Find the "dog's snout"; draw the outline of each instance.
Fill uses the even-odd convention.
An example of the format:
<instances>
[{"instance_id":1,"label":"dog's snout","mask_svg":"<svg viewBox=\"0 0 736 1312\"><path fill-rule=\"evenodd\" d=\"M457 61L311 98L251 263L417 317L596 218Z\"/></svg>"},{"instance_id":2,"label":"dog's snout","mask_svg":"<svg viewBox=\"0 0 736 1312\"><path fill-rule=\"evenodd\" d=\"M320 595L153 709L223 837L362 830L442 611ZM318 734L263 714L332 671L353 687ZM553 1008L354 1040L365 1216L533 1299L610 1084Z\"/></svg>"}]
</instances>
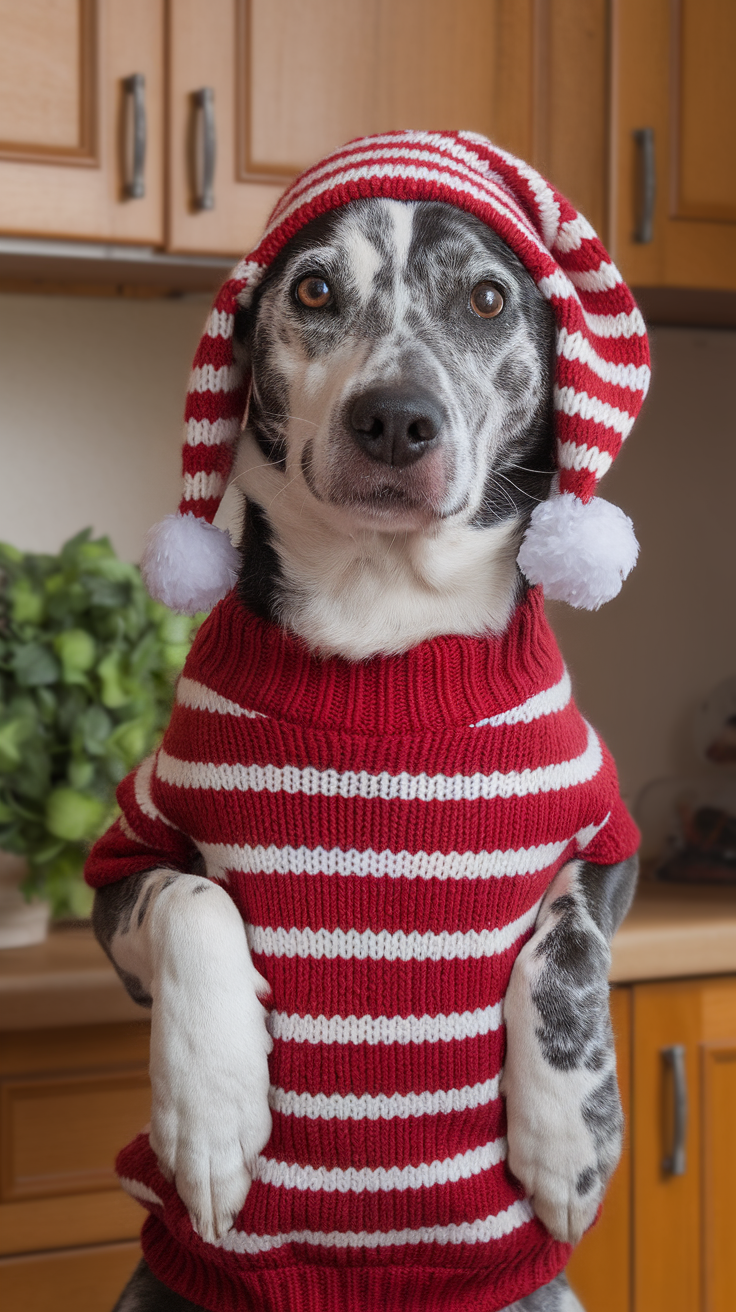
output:
<instances>
[{"instance_id":1,"label":"dog's snout","mask_svg":"<svg viewBox=\"0 0 736 1312\"><path fill-rule=\"evenodd\" d=\"M436 443L445 417L443 409L431 395L421 391L388 391L384 388L368 390L354 400L349 411L349 422L352 433L360 448L374 460L396 467L403 467L413 463Z\"/></svg>"}]
</instances>

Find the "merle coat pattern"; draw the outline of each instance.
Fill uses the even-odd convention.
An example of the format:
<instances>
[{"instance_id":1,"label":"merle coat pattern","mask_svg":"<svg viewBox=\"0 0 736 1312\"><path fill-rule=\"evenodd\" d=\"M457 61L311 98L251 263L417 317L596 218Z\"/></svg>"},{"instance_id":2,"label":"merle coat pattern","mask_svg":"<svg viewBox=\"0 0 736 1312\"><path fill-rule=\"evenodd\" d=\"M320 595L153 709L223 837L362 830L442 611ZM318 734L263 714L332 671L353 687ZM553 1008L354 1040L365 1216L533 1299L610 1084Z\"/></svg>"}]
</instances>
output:
<instances>
[{"instance_id":1,"label":"merle coat pattern","mask_svg":"<svg viewBox=\"0 0 736 1312\"><path fill-rule=\"evenodd\" d=\"M240 595L251 609L301 635L315 650L357 658L402 651L438 633L502 633L526 584L516 566L517 551L534 504L548 495L553 479L551 393L554 329L551 312L527 272L501 239L473 217L444 204L365 200L311 222L288 244L235 324L240 351L248 355L253 379L247 427L242 437L235 478L244 495ZM205 1239L227 1230L250 1186L252 1163L269 1138L267 1035L256 975L230 898L197 871L146 873L97 891L95 929L134 999L152 1007L152 1145ZM576 1242L591 1222L620 1153L622 1128L607 991L610 941L631 900L636 874L636 859L609 868L573 861L559 872L542 902L534 933L516 961L504 1007L508 1046L502 1088L507 1104L510 1167L523 1184L538 1215L556 1238ZM160 1286L143 1262L117 1305L121 1312L184 1312L193 1305ZM514 1305L514 1312L573 1312L581 1307L563 1276Z\"/></svg>"}]
</instances>

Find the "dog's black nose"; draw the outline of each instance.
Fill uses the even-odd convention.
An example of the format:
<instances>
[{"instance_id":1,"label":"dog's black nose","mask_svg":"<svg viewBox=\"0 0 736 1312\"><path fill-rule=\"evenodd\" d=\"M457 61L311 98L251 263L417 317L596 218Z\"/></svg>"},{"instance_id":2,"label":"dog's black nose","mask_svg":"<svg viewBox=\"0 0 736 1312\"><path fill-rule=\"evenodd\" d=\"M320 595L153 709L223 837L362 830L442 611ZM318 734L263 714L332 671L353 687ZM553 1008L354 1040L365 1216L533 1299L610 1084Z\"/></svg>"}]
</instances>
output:
<instances>
[{"instance_id":1,"label":"dog's black nose","mask_svg":"<svg viewBox=\"0 0 736 1312\"><path fill-rule=\"evenodd\" d=\"M415 462L436 444L445 416L442 407L427 393L420 391L389 390L376 388L364 392L354 400L349 411L349 423L356 441L363 451L374 460L396 467L403 467Z\"/></svg>"}]
</instances>

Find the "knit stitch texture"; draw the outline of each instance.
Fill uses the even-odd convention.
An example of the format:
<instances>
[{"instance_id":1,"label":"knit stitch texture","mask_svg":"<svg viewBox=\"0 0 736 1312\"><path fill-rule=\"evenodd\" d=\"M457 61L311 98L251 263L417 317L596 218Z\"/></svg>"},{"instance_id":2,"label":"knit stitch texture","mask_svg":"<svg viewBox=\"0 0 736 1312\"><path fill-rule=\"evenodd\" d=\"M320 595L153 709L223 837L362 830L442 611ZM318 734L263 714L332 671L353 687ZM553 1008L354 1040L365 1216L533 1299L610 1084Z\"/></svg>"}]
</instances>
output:
<instances>
[{"instance_id":1,"label":"knit stitch texture","mask_svg":"<svg viewBox=\"0 0 736 1312\"><path fill-rule=\"evenodd\" d=\"M561 864L578 854L604 865L634 853L639 836L619 796L613 760L572 701L569 679L544 615L541 591L532 589L501 638L437 637L398 657L377 657L361 663L315 657L299 639L247 612L233 593L218 606L200 631L178 685L175 709L162 747L119 786L122 816L94 847L86 870L96 887L162 864L186 871L200 854L242 913L255 966L270 984L272 1134L243 1209L225 1239L210 1245L198 1238L172 1186L163 1178L144 1132L119 1155L122 1183L150 1212L143 1231L144 1252L155 1274L177 1292L216 1312L364 1312L377 1308L497 1311L553 1278L565 1265L571 1249L549 1237L506 1165L505 1114L499 1088L505 1038L501 1007L514 960L532 932L540 900Z\"/></svg>"}]
</instances>

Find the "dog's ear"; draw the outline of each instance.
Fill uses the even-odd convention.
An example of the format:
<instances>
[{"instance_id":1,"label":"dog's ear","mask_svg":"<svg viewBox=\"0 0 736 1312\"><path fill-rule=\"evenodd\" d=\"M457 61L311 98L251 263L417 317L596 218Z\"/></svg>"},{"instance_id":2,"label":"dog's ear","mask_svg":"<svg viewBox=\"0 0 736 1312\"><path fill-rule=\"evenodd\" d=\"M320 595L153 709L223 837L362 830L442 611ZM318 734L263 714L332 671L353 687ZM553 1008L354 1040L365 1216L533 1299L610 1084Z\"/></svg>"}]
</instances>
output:
<instances>
[{"instance_id":1,"label":"dog's ear","mask_svg":"<svg viewBox=\"0 0 736 1312\"><path fill-rule=\"evenodd\" d=\"M233 356L236 363L242 368L249 368L252 354L252 339L256 316L256 306L252 303L246 306L239 306L234 316L233 339Z\"/></svg>"}]
</instances>

